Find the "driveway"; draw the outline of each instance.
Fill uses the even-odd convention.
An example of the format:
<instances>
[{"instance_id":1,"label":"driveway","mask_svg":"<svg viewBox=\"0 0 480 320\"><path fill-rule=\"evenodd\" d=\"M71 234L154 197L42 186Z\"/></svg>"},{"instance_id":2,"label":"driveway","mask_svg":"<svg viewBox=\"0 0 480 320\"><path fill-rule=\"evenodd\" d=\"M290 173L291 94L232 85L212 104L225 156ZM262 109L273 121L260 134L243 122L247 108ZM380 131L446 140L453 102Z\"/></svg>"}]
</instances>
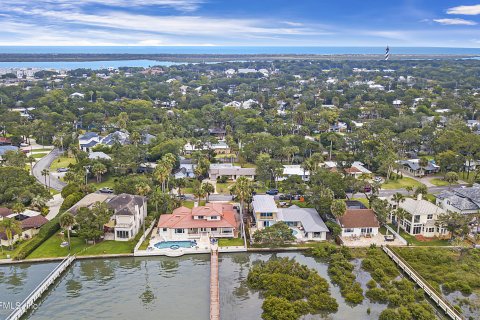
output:
<instances>
[{"instance_id":1,"label":"driveway","mask_svg":"<svg viewBox=\"0 0 480 320\"><path fill-rule=\"evenodd\" d=\"M33 175L41 184L45 185L45 178L41 172L45 169L49 170L49 168L52 162L62 154L58 149L54 149L48 154L39 160L33 167ZM61 191L67 184L61 181L51 174L50 173L50 177L47 177L47 187L49 183L49 185L53 190Z\"/></svg>"},{"instance_id":2,"label":"driveway","mask_svg":"<svg viewBox=\"0 0 480 320\"><path fill-rule=\"evenodd\" d=\"M57 216L64 199L62 198L61 194L55 194L52 199L47 202L46 204L49 209L49 213L47 214L46 219L51 220Z\"/></svg>"}]
</instances>

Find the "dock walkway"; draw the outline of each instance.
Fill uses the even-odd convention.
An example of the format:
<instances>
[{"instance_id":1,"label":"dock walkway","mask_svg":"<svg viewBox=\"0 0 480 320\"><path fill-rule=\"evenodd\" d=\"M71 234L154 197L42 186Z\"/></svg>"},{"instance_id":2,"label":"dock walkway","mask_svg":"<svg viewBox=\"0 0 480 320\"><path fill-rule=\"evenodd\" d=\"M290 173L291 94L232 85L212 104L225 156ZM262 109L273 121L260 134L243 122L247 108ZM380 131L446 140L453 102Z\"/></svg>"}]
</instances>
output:
<instances>
[{"instance_id":1,"label":"dock walkway","mask_svg":"<svg viewBox=\"0 0 480 320\"><path fill-rule=\"evenodd\" d=\"M219 280L218 275L219 277L218 253L218 248L216 247L212 247L211 254L211 264L210 287L210 320L220 320L219 292Z\"/></svg>"}]
</instances>

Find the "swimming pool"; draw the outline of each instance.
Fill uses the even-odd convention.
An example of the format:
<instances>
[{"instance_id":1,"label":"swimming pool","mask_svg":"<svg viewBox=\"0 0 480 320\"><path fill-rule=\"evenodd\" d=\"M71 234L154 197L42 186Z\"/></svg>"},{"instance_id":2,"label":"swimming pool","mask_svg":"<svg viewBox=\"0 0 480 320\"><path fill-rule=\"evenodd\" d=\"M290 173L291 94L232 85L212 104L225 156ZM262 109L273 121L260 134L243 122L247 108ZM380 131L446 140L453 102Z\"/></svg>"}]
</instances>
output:
<instances>
[{"instance_id":1,"label":"swimming pool","mask_svg":"<svg viewBox=\"0 0 480 320\"><path fill-rule=\"evenodd\" d=\"M160 249L164 249L168 248L172 249L185 248L190 248L196 246L196 241L162 241L164 242L159 242L154 245L156 248Z\"/></svg>"}]
</instances>

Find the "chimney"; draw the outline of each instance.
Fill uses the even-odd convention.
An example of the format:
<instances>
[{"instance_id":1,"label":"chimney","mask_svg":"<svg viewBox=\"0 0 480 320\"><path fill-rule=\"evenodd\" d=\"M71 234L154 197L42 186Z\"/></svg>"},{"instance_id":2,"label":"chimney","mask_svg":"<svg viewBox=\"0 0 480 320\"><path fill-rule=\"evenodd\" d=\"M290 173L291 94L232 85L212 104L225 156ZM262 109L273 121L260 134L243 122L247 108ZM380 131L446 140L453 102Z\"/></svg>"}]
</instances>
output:
<instances>
[{"instance_id":1,"label":"chimney","mask_svg":"<svg viewBox=\"0 0 480 320\"><path fill-rule=\"evenodd\" d=\"M418 201L422 200L423 196L422 193L420 193L417 195L417 199Z\"/></svg>"}]
</instances>

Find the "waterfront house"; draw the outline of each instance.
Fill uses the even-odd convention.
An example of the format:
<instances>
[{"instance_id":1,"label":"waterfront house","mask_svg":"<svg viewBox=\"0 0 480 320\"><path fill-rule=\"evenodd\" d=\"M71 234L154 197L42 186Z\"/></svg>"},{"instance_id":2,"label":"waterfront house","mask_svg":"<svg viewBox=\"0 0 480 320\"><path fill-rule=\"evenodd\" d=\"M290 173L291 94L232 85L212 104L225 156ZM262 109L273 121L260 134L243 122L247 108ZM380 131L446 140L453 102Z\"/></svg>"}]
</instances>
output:
<instances>
[{"instance_id":1,"label":"waterfront house","mask_svg":"<svg viewBox=\"0 0 480 320\"><path fill-rule=\"evenodd\" d=\"M157 225L160 238L164 241L173 240L183 240L188 239L197 240L203 237L228 238L233 238L238 236L239 222L237 218L232 204L222 203L208 203L204 206L195 207L191 209L183 206L174 210L171 214L162 214Z\"/></svg>"},{"instance_id":2,"label":"waterfront house","mask_svg":"<svg viewBox=\"0 0 480 320\"><path fill-rule=\"evenodd\" d=\"M378 234L378 230L380 226L376 216L372 209L347 209L343 216L338 219L340 225L342 229L341 237L359 237L363 236L370 237L376 236Z\"/></svg>"},{"instance_id":3,"label":"waterfront house","mask_svg":"<svg viewBox=\"0 0 480 320\"><path fill-rule=\"evenodd\" d=\"M411 235L420 235L424 237L444 237L449 235L446 229L436 226L436 222L438 217L446 213L443 209L428 201L423 199L421 194L416 198L418 199L407 198L402 202L399 203L399 207L405 210L409 214L405 218L399 221L400 226L403 230ZM392 200L392 196L387 199L393 209L397 209L397 205L395 201ZM393 210L389 217L390 221L397 223L398 221Z\"/></svg>"},{"instance_id":4,"label":"waterfront house","mask_svg":"<svg viewBox=\"0 0 480 320\"><path fill-rule=\"evenodd\" d=\"M445 210L446 211L451 211L463 214L474 214L480 211L480 184L475 184L471 187L455 188L449 191L449 190L444 191L437 195L436 196L436 205Z\"/></svg>"},{"instance_id":5,"label":"waterfront house","mask_svg":"<svg viewBox=\"0 0 480 320\"><path fill-rule=\"evenodd\" d=\"M252 203L253 210L253 214L255 221L256 225L256 229L260 230L266 227L273 225L278 219L277 215L279 210L278 209L273 196L269 195L254 195Z\"/></svg>"},{"instance_id":6,"label":"waterfront house","mask_svg":"<svg viewBox=\"0 0 480 320\"><path fill-rule=\"evenodd\" d=\"M280 208L277 215L277 222L281 221L286 223L292 230L294 235L298 240L307 241L322 241L326 240L326 237L329 230L315 208L301 208L295 205L286 208Z\"/></svg>"},{"instance_id":7,"label":"waterfront house","mask_svg":"<svg viewBox=\"0 0 480 320\"><path fill-rule=\"evenodd\" d=\"M8 217L3 217L3 219L14 219L20 221L21 225L22 233L18 234L13 233L12 241L13 243L21 239L29 239L38 234L40 227L47 223L48 221L47 219L38 213L38 215L34 215L30 217L25 215L19 214L13 214ZM0 234L0 246L9 246L10 244L6 235L3 231Z\"/></svg>"},{"instance_id":8,"label":"waterfront house","mask_svg":"<svg viewBox=\"0 0 480 320\"><path fill-rule=\"evenodd\" d=\"M136 195L132 195L123 193L114 197L107 202L108 206L113 212L113 214L109 222L104 226L105 234L105 239L111 238L113 233L113 240L120 241L127 241L135 238L144 223L147 216L147 204L146 197Z\"/></svg>"}]
</instances>

